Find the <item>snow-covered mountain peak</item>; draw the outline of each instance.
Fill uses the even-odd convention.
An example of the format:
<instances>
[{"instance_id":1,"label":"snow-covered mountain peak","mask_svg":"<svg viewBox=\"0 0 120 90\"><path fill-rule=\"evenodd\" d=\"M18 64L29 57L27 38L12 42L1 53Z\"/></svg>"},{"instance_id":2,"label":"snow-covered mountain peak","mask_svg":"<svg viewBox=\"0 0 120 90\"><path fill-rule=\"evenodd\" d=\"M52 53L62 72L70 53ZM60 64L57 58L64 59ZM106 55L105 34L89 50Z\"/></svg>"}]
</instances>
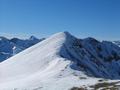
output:
<instances>
[{"instance_id":1,"label":"snow-covered mountain peak","mask_svg":"<svg viewBox=\"0 0 120 90\"><path fill-rule=\"evenodd\" d=\"M60 37L61 38L73 37L75 36L72 36L69 32L65 31L66 32L60 32L55 34L50 37L51 38L56 38Z\"/></svg>"},{"instance_id":2,"label":"snow-covered mountain peak","mask_svg":"<svg viewBox=\"0 0 120 90\"><path fill-rule=\"evenodd\" d=\"M119 72L120 66L120 48L116 45L112 43L106 42L100 42L92 38L84 39L80 40L75 37L69 33L67 32L62 32L55 34L44 40L33 46L14 56L1 63L0 64L0 75L0 86L1 88L6 86L10 88L15 86L19 88L28 87L33 87L37 86L42 85L43 90L49 90L49 88L53 90L57 90L54 87L56 83L59 87L63 86L63 89L59 88L61 89L59 90L67 90L71 87L75 85L79 85L81 81L80 76L83 77L87 78L94 77L104 78L113 79L120 79L120 70ZM22 83L19 85L15 84L17 83ZM76 82L78 83L73 83Z\"/></svg>"},{"instance_id":3,"label":"snow-covered mountain peak","mask_svg":"<svg viewBox=\"0 0 120 90\"><path fill-rule=\"evenodd\" d=\"M58 33L57 33L51 36L42 42L42 43L47 42L47 44L50 43L52 43L54 47L55 44L57 46L58 45L61 49L64 43L65 44L71 44L71 42L75 39L77 39L75 37L68 32L60 32ZM55 42L57 43L54 43ZM61 46L60 47L60 45L61 45Z\"/></svg>"},{"instance_id":4,"label":"snow-covered mountain peak","mask_svg":"<svg viewBox=\"0 0 120 90\"><path fill-rule=\"evenodd\" d=\"M39 39L34 36L30 36L29 40L37 40Z\"/></svg>"}]
</instances>

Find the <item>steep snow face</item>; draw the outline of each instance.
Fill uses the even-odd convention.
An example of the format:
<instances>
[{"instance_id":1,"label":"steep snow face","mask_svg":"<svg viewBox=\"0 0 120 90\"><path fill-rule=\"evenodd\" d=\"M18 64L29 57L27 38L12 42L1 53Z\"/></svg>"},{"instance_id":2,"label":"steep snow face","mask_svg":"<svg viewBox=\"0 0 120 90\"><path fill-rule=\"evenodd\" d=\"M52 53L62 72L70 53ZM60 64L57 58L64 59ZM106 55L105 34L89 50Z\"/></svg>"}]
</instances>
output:
<instances>
[{"instance_id":1,"label":"steep snow face","mask_svg":"<svg viewBox=\"0 0 120 90\"><path fill-rule=\"evenodd\" d=\"M69 38L71 37L66 37L68 38L66 42L63 46L65 48L62 48L60 53L61 56L70 60L72 60L73 64L70 67L73 69L81 70L84 71L87 75L92 76L104 78L113 79L120 79L120 70L119 72L120 66L120 48L116 45L111 42L106 41L100 42L92 38L88 38L86 39L80 40L76 38L72 39Z\"/></svg>"},{"instance_id":2,"label":"steep snow face","mask_svg":"<svg viewBox=\"0 0 120 90\"><path fill-rule=\"evenodd\" d=\"M6 78L7 80L7 77L12 77L19 76L25 73L25 74L29 75L31 73L36 72L45 68L48 66L49 62L53 61L57 56L58 55L56 55L62 45L65 41L65 35L63 34L59 34L61 35L55 35L40 43L24 51L19 54L15 55L17 56L12 57L9 59L8 59L0 64L0 68L1 67L5 70L2 70L2 72L3 76L0 76L1 77L5 79Z\"/></svg>"},{"instance_id":3,"label":"steep snow face","mask_svg":"<svg viewBox=\"0 0 120 90\"><path fill-rule=\"evenodd\" d=\"M52 90L67 90L74 86L89 85L97 83L97 79L88 77L90 76L99 77L113 79L120 79L120 71L119 73L120 65L120 57L119 59L120 53L120 48L112 43L106 41L100 42L92 38L88 38L86 39L80 40L71 35L67 32L62 32L54 35L31 47L16 55L12 57L1 63L0 64L0 89L2 88L10 90L10 89L17 88L23 89L27 88L33 88L37 87L38 89L47 90L51 89ZM80 79L80 77L85 78L87 79Z\"/></svg>"},{"instance_id":4,"label":"steep snow face","mask_svg":"<svg viewBox=\"0 0 120 90\"><path fill-rule=\"evenodd\" d=\"M10 40L4 37L0 37L0 62L1 62L16 54L29 47L43 40L44 39L38 39L33 36L32 35L29 39L25 40L17 39L19 38L14 38Z\"/></svg>"},{"instance_id":5,"label":"steep snow face","mask_svg":"<svg viewBox=\"0 0 120 90\"><path fill-rule=\"evenodd\" d=\"M116 45L111 42L106 41L100 42L96 40L92 40L92 43L90 39L89 41L83 40L83 45L84 49L91 55L88 58L91 63L91 65L93 68L94 69L90 68L90 69L92 73L93 76L105 78L116 79L120 78L120 71L119 73L120 65L120 48Z\"/></svg>"}]
</instances>

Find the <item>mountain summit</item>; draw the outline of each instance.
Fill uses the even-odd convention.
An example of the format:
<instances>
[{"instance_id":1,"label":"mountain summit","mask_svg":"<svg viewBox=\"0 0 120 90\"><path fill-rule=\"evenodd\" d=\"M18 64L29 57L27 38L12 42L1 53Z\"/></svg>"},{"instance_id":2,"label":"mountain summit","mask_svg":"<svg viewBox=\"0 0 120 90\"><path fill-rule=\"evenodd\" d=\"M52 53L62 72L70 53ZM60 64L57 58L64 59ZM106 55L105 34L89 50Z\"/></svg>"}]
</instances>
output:
<instances>
[{"instance_id":1,"label":"mountain summit","mask_svg":"<svg viewBox=\"0 0 120 90\"><path fill-rule=\"evenodd\" d=\"M92 82L88 82L94 79L92 77L104 78L111 79L120 79L120 71L119 73L120 65L120 48L116 45L110 42L105 41L101 42L96 40L92 38L83 39L79 39L67 32L61 32L56 34L55 34L48 38L33 46L14 56L0 63L0 87L4 89L7 85L7 88L36 88L34 87L40 88L43 90L67 90L72 87L86 84L87 85L95 83L94 81ZM86 79L88 80L83 80ZM83 83L80 82L82 81Z\"/></svg>"}]
</instances>

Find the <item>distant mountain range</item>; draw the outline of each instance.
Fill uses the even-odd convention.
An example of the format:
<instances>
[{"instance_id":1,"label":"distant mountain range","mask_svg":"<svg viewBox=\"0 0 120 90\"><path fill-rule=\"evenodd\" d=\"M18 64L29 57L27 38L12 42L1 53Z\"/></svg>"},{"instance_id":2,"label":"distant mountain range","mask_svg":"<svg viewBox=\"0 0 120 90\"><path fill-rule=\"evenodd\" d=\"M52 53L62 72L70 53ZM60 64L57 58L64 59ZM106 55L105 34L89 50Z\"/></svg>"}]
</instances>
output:
<instances>
[{"instance_id":1,"label":"distant mountain range","mask_svg":"<svg viewBox=\"0 0 120 90\"><path fill-rule=\"evenodd\" d=\"M44 39L39 39L33 36L32 35L29 39L25 39L25 40L17 38L15 38L9 39L4 37L0 37L0 62L1 62L16 54L26 49L27 48L28 48L33 45L45 39L43 38Z\"/></svg>"},{"instance_id":2,"label":"distant mountain range","mask_svg":"<svg viewBox=\"0 0 120 90\"><path fill-rule=\"evenodd\" d=\"M113 41L113 43L119 46L120 46L120 41Z\"/></svg>"}]
</instances>

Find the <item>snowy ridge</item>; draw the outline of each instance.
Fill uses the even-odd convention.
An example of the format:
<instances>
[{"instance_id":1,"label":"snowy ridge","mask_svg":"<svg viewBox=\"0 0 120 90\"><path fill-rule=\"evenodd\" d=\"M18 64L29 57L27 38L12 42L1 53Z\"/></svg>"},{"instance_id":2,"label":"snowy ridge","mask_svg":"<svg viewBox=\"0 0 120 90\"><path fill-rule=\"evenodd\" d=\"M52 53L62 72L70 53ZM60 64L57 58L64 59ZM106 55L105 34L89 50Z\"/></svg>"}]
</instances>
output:
<instances>
[{"instance_id":1,"label":"snowy ridge","mask_svg":"<svg viewBox=\"0 0 120 90\"><path fill-rule=\"evenodd\" d=\"M83 40L78 39L67 32L61 32L52 36L33 46L14 56L0 63L0 90L4 89L13 90L14 88L31 90L37 88L39 88L36 90L67 90L75 86L90 85L94 84L99 80L92 77L115 79L120 79L120 71L119 73L120 65L120 48L114 44L110 42L105 42L107 41L100 42L92 38L83 39Z\"/></svg>"}]
</instances>

